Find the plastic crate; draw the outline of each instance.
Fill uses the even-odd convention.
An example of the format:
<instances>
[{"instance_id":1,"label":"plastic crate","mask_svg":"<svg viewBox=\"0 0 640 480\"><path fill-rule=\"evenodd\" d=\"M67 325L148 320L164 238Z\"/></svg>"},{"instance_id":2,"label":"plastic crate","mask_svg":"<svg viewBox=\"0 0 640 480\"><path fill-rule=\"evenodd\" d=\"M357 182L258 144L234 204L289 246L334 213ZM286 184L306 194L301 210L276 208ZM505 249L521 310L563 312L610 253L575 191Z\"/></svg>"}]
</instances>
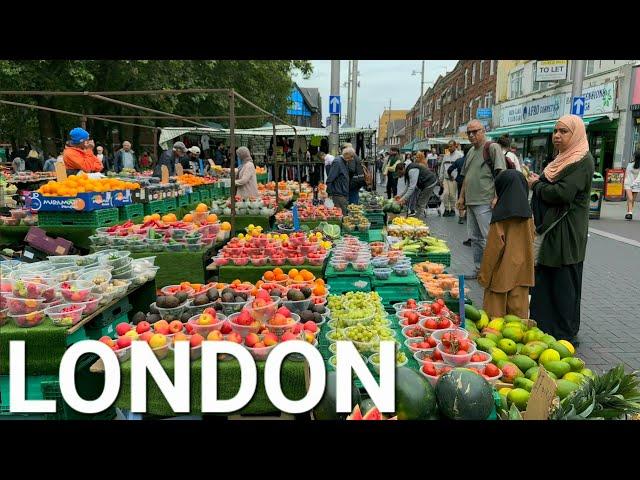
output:
<instances>
[{"instance_id":1,"label":"plastic crate","mask_svg":"<svg viewBox=\"0 0 640 480\"><path fill-rule=\"evenodd\" d=\"M177 209L177 201L175 197L169 197L171 198L167 198L164 200L165 206L165 213L175 212Z\"/></svg>"},{"instance_id":2,"label":"plastic crate","mask_svg":"<svg viewBox=\"0 0 640 480\"><path fill-rule=\"evenodd\" d=\"M85 212L39 212L38 217L39 227L52 227L75 226L81 227L96 228L116 225L120 222L118 208L111 208Z\"/></svg>"},{"instance_id":3,"label":"plastic crate","mask_svg":"<svg viewBox=\"0 0 640 480\"><path fill-rule=\"evenodd\" d=\"M336 277L328 279L328 284L331 286L331 295L339 295L351 291L369 292L372 290L371 279L367 276L344 276L340 277Z\"/></svg>"},{"instance_id":4,"label":"plastic crate","mask_svg":"<svg viewBox=\"0 0 640 480\"><path fill-rule=\"evenodd\" d=\"M105 335L114 339L117 337L116 330L116 326L120 323L129 323L128 313L123 313L122 315L116 318L112 319L111 323L109 323L101 328L86 330L88 339L94 340L98 340Z\"/></svg>"},{"instance_id":5,"label":"plastic crate","mask_svg":"<svg viewBox=\"0 0 640 480\"><path fill-rule=\"evenodd\" d=\"M438 263L442 264L446 266L451 266L451 252L447 253L426 253L426 260L434 263Z\"/></svg>"},{"instance_id":6,"label":"plastic crate","mask_svg":"<svg viewBox=\"0 0 640 480\"><path fill-rule=\"evenodd\" d=\"M268 181L268 173L263 173L265 174L256 174L256 178L258 183L267 183Z\"/></svg>"},{"instance_id":7,"label":"plastic crate","mask_svg":"<svg viewBox=\"0 0 640 480\"><path fill-rule=\"evenodd\" d=\"M393 284L395 285L383 286L377 286L373 288L380 296L385 307L390 306L394 303L403 302L410 298L419 299L420 297L420 290L419 285L403 285Z\"/></svg>"},{"instance_id":8,"label":"plastic crate","mask_svg":"<svg viewBox=\"0 0 640 480\"><path fill-rule=\"evenodd\" d=\"M371 229L369 230L368 241L371 242L379 242L383 241L383 233L382 229Z\"/></svg>"},{"instance_id":9,"label":"plastic crate","mask_svg":"<svg viewBox=\"0 0 640 480\"><path fill-rule=\"evenodd\" d=\"M201 199L201 196L199 191L195 190L193 192L189 194L189 204L195 204L200 203Z\"/></svg>"},{"instance_id":10,"label":"plastic crate","mask_svg":"<svg viewBox=\"0 0 640 480\"><path fill-rule=\"evenodd\" d=\"M124 297L116 303L107 308L94 318L85 326L90 337L93 338L92 331L98 330L110 325L115 319L120 317L124 314L126 314L132 310L132 306L127 297Z\"/></svg>"},{"instance_id":11,"label":"plastic crate","mask_svg":"<svg viewBox=\"0 0 640 480\"><path fill-rule=\"evenodd\" d=\"M80 341L86 340L90 339L89 338L84 327L84 326L77 330L72 334L66 336L66 346L70 346Z\"/></svg>"},{"instance_id":12,"label":"plastic crate","mask_svg":"<svg viewBox=\"0 0 640 480\"><path fill-rule=\"evenodd\" d=\"M369 220L371 224L370 229L382 229L385 225L384 213L380 212L369 212L365 213L365 217Z\"/></svg>"},{"instance_id":13,"label":"plastic crate","mask_svg":"<svg viewBox=\"0 0 640 480\"><path fill-rule=\"evenodd\" d=\"M177 197L176 200L178 208L180 208L185 207L189 205L189 198L188 194L184 194Z\"/></svg>"},{"instance_id":14,"label":"plastic crate","mask_svg":"<svg viewBox=\"0 0 640 480\"><path fill-rule=\"evenodd\" d=\"M212 197L210 189L207 187L203 187L200 191L200 197L202 202L210 201Z\"/></svg>"},{"instance_id":15,"label":"plastic crate","mask_svg":"<svg viewBox=\"0 0 640 480\"><path fill-rule=\"evenodd\" d=\"M143 204L139 203L135 203L118 208L119 212L119 217L120 221L132 220L135 224L138 220L142 220L145 214Z\"/></svg>"},{"instance_id":16,"label":"plastic crate","mask_svg":"<svg viewBox=\"0 0 640 480\"><path fill-rule=\"evenodd\" d=\"M166 205L164 200L155 200L144 204L144 215L159 214L164 214L166 211Z\"/></svg>"}]
</instances>

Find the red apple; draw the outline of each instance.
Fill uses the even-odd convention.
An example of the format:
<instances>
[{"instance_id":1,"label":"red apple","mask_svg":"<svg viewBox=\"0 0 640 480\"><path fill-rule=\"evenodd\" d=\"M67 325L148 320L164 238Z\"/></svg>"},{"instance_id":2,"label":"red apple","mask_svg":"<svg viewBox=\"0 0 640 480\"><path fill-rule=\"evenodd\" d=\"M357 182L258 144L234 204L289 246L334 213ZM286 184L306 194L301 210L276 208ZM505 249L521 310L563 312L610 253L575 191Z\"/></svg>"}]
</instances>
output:
<instances>
[{"instance_id":1,"label":"red apple","mask_svg":"<svg viewBox=\"0 0 640 480\"><path fill-rule=\"evenodd\" d=\"M314 333L318 331L318 328L315 322L310 320L304 323L304 329L310 332Z\"/></svg>"},{"instance_id":2,"label":"red apple","mask_svg":"<svg viewBox=\"0 0 640 480\"><path fill-rule=\"evenodd\" d=\"M217 314L216 310L215 309L211 307L207 307L203 312L211 315L215 318Z\"/></svg>"},{"instance_id":3,"label":"red apple","mask_svg":"<svg viewBox=\"0 0 640 480\"><path fill-rule=\"evenodd\" d=\"M122 336L118 338L117 343L118 347L121 348L125 348L130 346L132 342L132 341L131 337L126 336Z\"/></svg>"},{"instance_id":4,"label":"red apple","mask_svg":"<svg viewBox=\"0 0 640 480\"><path fill-rule=\"evenodd\" d=\"M281 306L277 311L276 313L279 314L283 315L285 317L291 317L291 313L287 307L283 306Z\"/></svg>"},{"instance_id":5,"label":"red apple","mask_svg":"<svg viewBox=\"0 0 640 480\"><path fill-rule=\"evenodd\" d=\"M229 334L228 334L226 338L227 341L231 341L240 344L242 344L242 338L237 332L233 332Z\"/></svg>"},{"instance_id":6,"label":"red apple","mask_svg":"<svg viewBox=\"0 0 640 480\"><path fill-rule=\"evenodd\" d=\"M282 335L281 340L282 342L292 340L299 340L299 336L290 331L287 332L286 332Z\"/></svg>"},{"instance_id":7,"label":"red apple","mask_svg":"<svg viewBox=\"0 0 640 480\"><path fill-rule=\"evenodd\" d=\"M146 321L141 321L143 322L138 323L136 327L136 333L141 334L150 330L152 328L151 327L150 323Z\"/></svg>"},{"instance_id":8,"label":"red apple","mask_svg":"<svg viewBox=\"0 0 640 480\"><path fill-rule=\"evenodd\" d=\"M194 325L188 322L184 324L186 332L190 335L194 333L195 330Z\"/></svg>"},{"instance_id":9,"label":"red apple","mask_svg":"<svg viewBox=\"0 0 640 480\"><path fill-rule=\"evenodd\" d=\"M298 335L303 329L303 325L299 323L298 323L293 327L292 332L293 334Z\"/></svg>"},{"instance_id":10,"label":"red apple","mask_svg":"<svg viewBox=\"0 0 640 480\"><path fill-rule=\"evenodd\" d=\"M245 345L250 348L251 348L257 343L261 340L260 339L257 334L253 333L249 333L245 339Z\"/></svg>"},{"instance_id":11,"label":"red apple","mask_svg":"<svg viewBox=\"0 0 640 480\"><path fill-rule=\"evenodd\" d=\"M229 322L227 321L225 321L222 326L221 329L221 333L226 335L227 334L231 333L233 331L231 326Z\"/></svg>"},{"instance_id":12,"label":"red apple","mask_svg":"<svg viewBox=\"0 0 640 480\"><path fill-rule=\"evenodd\" d=\"M111 338L107 336L104 336L100 338L99 341L105 344L110 347L112 347L116 344L115 343Z\"/></svg>"},{"instance_id":13,"label":"red apple","mask_svg":"<svg viewBox=\"0 0 640 480\"><path fill-rule=\"evenodd\" d=\"M127 332L133 328L130 324L124 322L119 324L116 327L116 332L118 336L122 336Z\"/></svg>"},{"instance_id":14,"label":"red apple","mask_svg":"<svg viewBox=\"0 0 640 480\"><path fill-rule=\"evenodd\" d=\"M197 334L192 335L190 339L190 344L191 348L192 348L200 346L204 339L200 334L196 333Z\"/></svg>"},{"instance_id":15,"label":"red apple","mask_svg":"<svg viewBox=\"0 0 640 480\"><path fill-rule=\"evenodd\" d=\"M146 341L148 343L150 339L153 335L154 333L151 331L146 331L148 332L144 332L139 336L138 340L142 341Z\"/></svg>"},{"instance_id":16,"label":"red apple","mask_svg":"<svg viewBox=\"0 0 640 480\"><path fill-rule=\"evenodd\" d=\"M168 329L169 327L169 332L173 334L180 332L183 330L183 324L182 322L178 320L174 320L169 324Z\"/></svg>"}]
</instances>

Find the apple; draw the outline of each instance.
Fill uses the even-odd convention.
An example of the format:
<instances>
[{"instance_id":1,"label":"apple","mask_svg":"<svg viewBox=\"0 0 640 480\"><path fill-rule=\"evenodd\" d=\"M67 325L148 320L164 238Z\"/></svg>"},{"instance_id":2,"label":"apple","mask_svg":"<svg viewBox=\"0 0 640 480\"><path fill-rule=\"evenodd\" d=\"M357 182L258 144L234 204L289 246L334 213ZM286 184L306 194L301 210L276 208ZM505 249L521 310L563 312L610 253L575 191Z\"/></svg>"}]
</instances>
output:
<instances>
[{"instance_id":1,"label":"apple","mask_svg":"<svg viewBox=\"0 0 640 480\"><path fill-rule=\"evenodd\" d=\"M289 309L287 307L283 306L282 306L275 312L285 317L291 317L291 313Z\"/></svg>"},{"instance_id":2,"label":"apple","mask_svg":"<svg viewBox=\"0 0 640 480\"><path fill-rule=\"evenodd\" d=\"M282 335L281 340L282 342L292 340L299 340L298 336L292 332L291 331L287 331L289 332L286 332Z\"/></svg>"},{"instance_id":3,"label":"apple","mask_svg":"<svg viewBox=\"0 0 640 480\"><path fill-rule=\"evenodd\" d=\"M157 333L153 335L152 336L149 341L149 344L153 349L165 346L167 344L167 340L166 336L162 334Z\"/></svg>"},{"instance_id":4,"label":"apple","mask_svg":"<svg viewBox=\"0 0 640 480\"><path fill-rule=\"evenodd\" d=\"M225 321L222 326L220 330L222 334L226 334L225 335L230 333L233 331L231 326L229 322L227 321Z\"/></svg>"},{"instance_id":5,"label":"apple","mask_svg":"<svg viewBox=\"0 0 640 480\"><path fill-rule=\"evenodd\" d=\"M257 334L253 333L249 333L245 339L245 345L248 347L252 348L255 344L259 342L260 340Z\"/></svg>"},{"instance_id":6,"label":"apple","mask_svg":"<svg viewBox=\"0 0 640 480\"><path fill-rule=\"evenodd\" d=\"M275 334L271 333L266 333L263 338L263 342L266 346L270 346L275 345L278 343L278 338Z\"/></svg>"},{"instance_id":7,"label":"apple","mask_svg":"<svg viewBox=\"0 0 640 480\"><path fill-rule=\"evenodd\" d=\"M208 313L203 313L197 318L196 323L199 325L210 325L214 323L214 316Z\"/></svg>"},{"instance_id":8,"label":"apple","mask_svg":"<svg viewBox=\"0 0 640 480\"><path fill-rule=\"evenodd\" d=\"M204 313L212 315L214 317L216 317L217 313L215 309L211 307L207 307L203 312Z\"/></svg>"},{"instance_id":9,"label":"apple","mask_svg":"<svg viewBox=\"0 0 640 480\"><path fill-rule=\"evenodd\" d=\"M139 339L139 335L138 334L135 330L131 329L124 334L125 337L129 337L130 339L134 341Z\"/></svg>"},{"instance_id":10,"label":"apple","mask_svg":"<svg viewBox=\"0 0 640 480\"><path fill-rule=\"evenodd\" d=\"M110 347L112 347L116 344L115 343L109 336L104 336L100 338L99 341L105 344Z\"/></svg>"},{"instance_id":11,"label":"apple","mask_svg":"<svg viewBox=\"0 0 640 480\"><path fill-rule=\"evenodd\" d=\"M152 337L154 333L152 331L148 331L139 335L138 340L140 341L144 341L148 343L150 338Z\"/></svg>"},{"instance_id":12,"label":"apple","mask_svg":"<svg viewBox=\"0 0 640 480\"><path fill-rule=\"evenodd\" d=\"M185 329L187 333L187 334L191 335L192 334L195 332L195 329L192 323L188 322L184 324Z\"/></svg>"},{"instance_id":13,"label":"apple","mask_svg":"<svg viewBox=\"0 0 640 480\"><path fill-rule=\"evenodd\" d=\"M173 320L169 325L169 332L174 334L182 331L183 329L183 324L182 322L178 320Z\"/></svg>"},{"instance_id":14,"label":"apple","mask_svg":"<svg viewBox=\"0 0 640 480\"><path fill-rule=\"evenodd\" d=\"M119 323L116 327L116 332L118 336L122 336L133 328L132 327L131 325L125 322L121 323Z\"/></svg>"},{"instance_id":15,"label":"apple","mask_svg":"<svg viewBox=\"0 0 640 480\"><path fill-rule=\"evenodd\" d=\"M314 333L318 331L318 328L315 322L310 320L304 323L304 329L312 333Z\"/></svg>"},{"instance_id":16,"label":"apple","mask_svg":"<svg viewBox=\"0 0 640 480\"><path fill-rule=\"evenodd\" d=\"M242 344L242 338L237 332L233 332L229 334L228 334L226 338L226 341L231 341L240 344Z\"/></svg>"},{"instance_id":17,"label":"apple","mask_svg":"<svg viewBox=\"0 0 640 480\"><path fill-rule=\"evenodd\" d=\"M257 292L256 297L256 301L258 300L262 300L268 304L272 301L270 297L268 292L262 289Z\"/></svg>"},{"instance_id":18,"label":"apple","mask_svg":"<svg viewBox=\"0 0 640 480\"><path fill-rule=\"evenodd\" d=\"M197 347L201 345L202 341L204 341L204 337L197 333L193 335L192 335L190 339L190 344L191 348Z\"/></svg>"},{"instance_id":19,"label":"apple","mask_svg":"<svg viewBox=\"0 0 640 480\"><path fill-rule=\"evenodd\" d=\"M176 333L173 339L174 343L178 341L185 341L189 340L189 338L188 336L181 332L177 333Z\"/></svg>"},{"instance_id":20,"label":"apple","mask_svg":"<svg viewBox=\"0 0 640 480\"><path fill-rule=\"evenodd\" d=\"M121 348L125 348L130 346L132 342L132 340L130 336L122 336L118 338L117 343L118 347Z\"/></svg>"},{"instance_id":21,"label":"apple","mask_svg":"<svg viewBox=\"0 0 640 480\"><path fill-rule=\"evenodd\" d=\"M292 332L292 333L296 335L300 334L303 329L303 324L298 323L293 327Z\"/></svg>"},{"instance_id":22,"label":"apple","mask_svg":"<svg viewBox=\"0 0 640 480\"><path fill-rule=\"evenodd\" d=\"M218 330L214 330L208 333L207 340L210 341L222 341L223 337L222 333Z\"/></svg>"},{"instance_id":23,"label":"apple","mask_svg":"<svg viewBox=\"0 0 640 480\"><path fill-rule=\"evenodd\" d=\"M252 348L265 348L266 346L263 342L259 342L255 344Z\"/></svg>"},{"instance_id":24,"label":"apple","mask_svg":"<svg viewBox=\"0 0 640 480\"><path fill-rule=\"evenodd\" d=\"M235 321L238 325L248 326L252 323L253 319L250 314L248 310L244 309L243 309L238 316Z\"/></svg>"},{"instance_id":25,"label":"apple","mask_svg":"<svg viewBox=\"0 0 640 480\"><path fill-rule=\"evenodd\" d=\"M166 335L170 333L169 330L169 325L167 321L165 320L160 320L154 324L154 332L159 334Z\"/></svg>"},{"instance_id":26,"label":"apple","mask_svg":"<svg viewBox=\"0 0 640 480\"><path fill-rule=\"evenodd\" d=\"M151 327L150 323L146 321L141 321L143 322L138 323L136 327L136 333L141 334L150 330L152 328Z\"/></svg>"}]
</instances>

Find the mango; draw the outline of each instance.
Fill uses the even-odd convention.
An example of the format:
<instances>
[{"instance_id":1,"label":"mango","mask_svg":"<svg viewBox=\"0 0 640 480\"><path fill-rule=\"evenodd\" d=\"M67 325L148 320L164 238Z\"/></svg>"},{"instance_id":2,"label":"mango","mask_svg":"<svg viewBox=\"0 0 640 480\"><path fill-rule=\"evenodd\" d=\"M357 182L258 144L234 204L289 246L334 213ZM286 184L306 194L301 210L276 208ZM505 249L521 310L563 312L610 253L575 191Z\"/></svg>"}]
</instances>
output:
<instances>
[{"instance_id":1,"label":"mango","mask_svg":"<svg viewBox=\"0 0 640 480\"><path fill-rule=\"evenodd\" d=\"M526 372L531 368L536 366L536 362L527 356L526 355L516 354L510 359L522 372Z\"/></svg>"},{"instance_id":2,"label":"mango","mask_svg":"<svg viewBox=\"0 0 640 480\"><path fill-rule=\"evenodd\" d=\"M504 327L505 321L504 319L500 317L496 317L489 322L488 327L496 330L501 331Z\"/></svg>"},{"instance_id":3,"label":"mango","mask_svg":"<svg viewBox=\"0 0 640 480\"><path fill-rule=\"evenodd\" d=\"M500 349L496 347L491 349L488 353L492 356L492 360L493 362L494 363L500 360L508 360L508 357L506 353Z\"/></svg>"},{"instance_id":4,"label":"mango","mask_svg":"<svg viewBox=\"0 0 640 480\"><path fill-rule=\"evenodd\" d=\"M548 361L542 363L544 367L547 371L555 374L559 378L561 378L572 370L568 364L559 360L557 361Z\"/></svg>"},{"instance_id":5,"label":"mango","mask_svg":"<svg viewBox=\"0 0 640 480\"><path fill-rule=\"evenodd\" d=\"M585 363L582 359L575 357L564 357L566 358L562 358L562 360L570 365L572 373L573 372L580 372L584 367L585 369Z\"/></svg>"},{"instance_id":6,"label":"mango","mask_svg":"<svg viewBox=\"0 0 640 480\"><path fill-rule=\"evenodd\" d=\"M517 408L521 411L525 410L530 396L530 394L527 390L520 388L515 388L510 391L507 397L510 402L516 405Z\"/></svg>"},{"instance_id":7,"label":"mango","mask_svg":"<svg viewBox=\"0 0 640 480\"><path fill-rule=\"evenodd\" d=\"M503 317L505 321L505 322L509 323L510 322L516 322L521 323L521 319L517 316L512 314L508 314Z\"/></svg>"},{"instance_id":8,"label":"mango","mask_svg":"<svg viewBox=\"0 0 640 480\"><path fill-rule=\"evenodd\" d=\"M535 341L531 342L528 342L523 348L520 353L527 356L533 360L537 361L541 353L547 349L547 345L543 342L539 341Z\"/></svg>"},{"instance_id":9,"label":"mango","mask_svg":"<svg viewBox=\"0 0 640 480\"><path fill-rule=\"evenodd\" d=\"M545 365L549 362L556 361L560 361L561 357L559 353L555 350L548 348L541 353L538 359L539 363Z\"/></svg>"},{"instance_id":10,"label":"mango","mask_svg":"<svg viewBox=\"0 0 640 480\"><path fill-rule=\"evenodd\" d=\"M560 399L563 399L569 395L573 391L579 388L577 384L567 380L561 379L556 381L557 388L556 392Z\"/></svg>"},{"instance_id":11,"label":"mango","mask_svg":"<svg viewBox=\"0 0 640 480\"><path fill-rule=\"evenodd\" d=\"M500 368L503 373L501 380L506 383L513 383L516 378L525 376L522 372L514 363L510 362L505 362Z\"/></svg>"},{"instance_id":12,"label":"mango","mask_svg":"<svg viewBox=\"0 0 640 480\"><path fill-rule=\"evenodd\" d=\"M570 357L573 355L569 349L562 343L558 341L551 343L550 345L550 349L552 349L558 352L561 358Z\"/></svg>"},{"instance_id":13,"label":"mango","mask_svg":"<svg viewBox=\"0 0 640 480\"><path fill-rule=\"evenodd\" d=\"M505 327L502 331L503 338L511 340L516 343L519 343L523 339L524 333L520 327Z\"/></svg>"},{"instance_id":14,"label":"mango","mask_svg":"<svg viewBox=\"0 0 640 480\"><path fill-rule=\"evenodd\" d=\"M570 381L579 385L585 381L586 381L586 377L583 375L577 372L567 372L562 378L562 379Z\"/></svg>"},{"instance_id":15,"label":"mango","mask_svg":"<svg viewBox=\"0 0 640 480\"><path fill-rule=\"evenodd\" d=\"M496 342L490 339L486 338L478 338L475 340L478 350L480 350L489 353L491 350L497 346Z\"/></svg>"},{"instance_id":16,"label":"mango","mask_svg":"<svg viewBox=\"0 0 640 480\"><path fill-rule=\"evenodd\" d=\"M506 338L502 338L498 343L498 347L508 355L512 355L516 353L517 348L516 343L512 340Z\"/></svg>"},{"instance_id":17,"label":"mango","mask_svg":"<svg viewBox=\"0 0 640 480\"><path fill-rule=\"evenodd\" d=\"M528 379L524 377L519 377L515 379L514 383L514 387L519 388L526 389L529 393L532 390L534 383L533 381Z\"/></svg>"}]
</instances>

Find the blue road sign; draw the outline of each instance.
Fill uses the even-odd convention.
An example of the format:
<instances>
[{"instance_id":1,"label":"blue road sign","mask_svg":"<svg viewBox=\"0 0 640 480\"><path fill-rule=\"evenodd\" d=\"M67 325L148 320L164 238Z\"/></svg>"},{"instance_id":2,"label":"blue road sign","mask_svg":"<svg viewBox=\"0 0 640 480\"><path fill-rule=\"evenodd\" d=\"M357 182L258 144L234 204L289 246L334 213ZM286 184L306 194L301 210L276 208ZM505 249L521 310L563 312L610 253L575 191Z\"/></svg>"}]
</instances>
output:
<instances>
[{"instance_id":1,"label":"blue road sign","mask_svg":"<svg viewBox=\"0 0 640 480\"><path fill-rule=\"evenodd\" d=\"M585 107L585 97L583 96L577 96L579 97L574 97L572 98L572 102L571 113L582 117L584 115Z\"/></svg>"},{"instance_id":2,"label":"blue road sign","mask_svg":"<svg viewBox=\"0 0 640 480\"><path fill-rule=\"evenodd\" d=\"M340 96L330 96L329 103L329 113L332 115L336 114L339 115L341 114L341 103Z\"/></svg>"},{"instance_id":3,"label":"blue road sign","mask_svg":"<svg viewBox=\"0 0 640 480\"><path fill-rule=\"evenodd\" d=\"M480 119L492 118L492 109L490 108L478 108L477 111L477 118Z\"/></svg>"}]
</instances>

